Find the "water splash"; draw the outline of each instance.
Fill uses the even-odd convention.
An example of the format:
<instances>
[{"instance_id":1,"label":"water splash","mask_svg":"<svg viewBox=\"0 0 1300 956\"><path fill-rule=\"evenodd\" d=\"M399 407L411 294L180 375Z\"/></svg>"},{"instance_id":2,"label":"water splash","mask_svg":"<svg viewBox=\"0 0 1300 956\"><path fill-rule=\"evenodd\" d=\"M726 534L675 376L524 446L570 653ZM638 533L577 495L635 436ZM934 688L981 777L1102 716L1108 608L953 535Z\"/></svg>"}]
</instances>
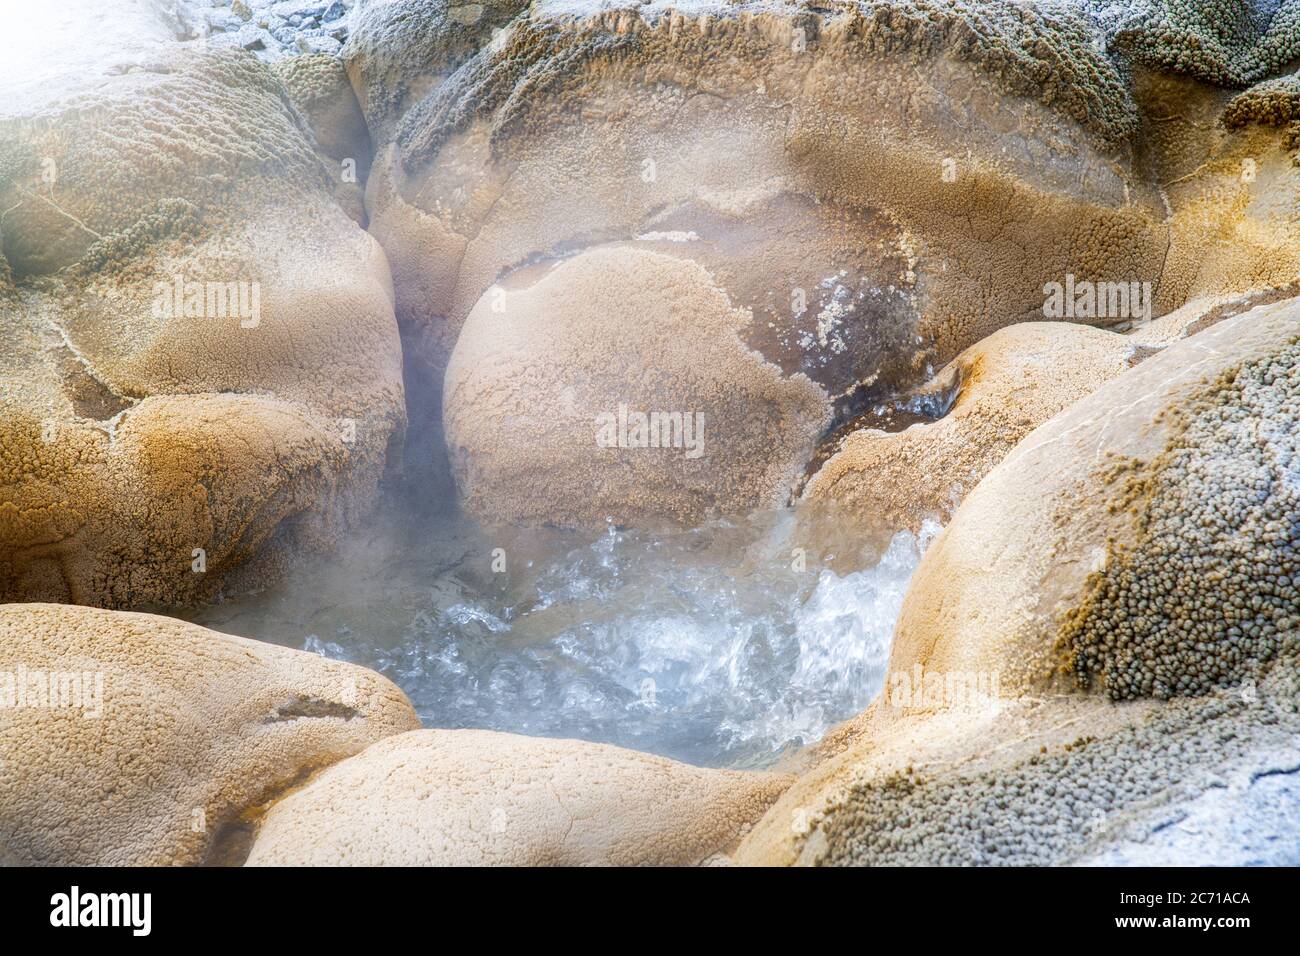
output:
<instances>
[{"instance_id":1,"label":"water splash","mask_svg":"<svg viewBox=\"0 0 1300 956\"><path fill-rule=\"evenodd\" d=\"M893 628L908 580L937 526L897 534L878 557L865 556L859 570L844 575L792 557L794 518L787 512L759 522L711 525L668 535L612 530L591 541L553 531L509 545L506 573L492 573L493 545L466 521L429 536L423 548L373 546L343 557L316 582L225 608L225 621L206 616L203 623L369 666L387 675L408 694L427 727L471 727L609 742L709 766L765 767L793 748L813 743L833 725L864 708L883 685ZM304 595L330 595L314 608Z\"/></svg>"}]
</instances>

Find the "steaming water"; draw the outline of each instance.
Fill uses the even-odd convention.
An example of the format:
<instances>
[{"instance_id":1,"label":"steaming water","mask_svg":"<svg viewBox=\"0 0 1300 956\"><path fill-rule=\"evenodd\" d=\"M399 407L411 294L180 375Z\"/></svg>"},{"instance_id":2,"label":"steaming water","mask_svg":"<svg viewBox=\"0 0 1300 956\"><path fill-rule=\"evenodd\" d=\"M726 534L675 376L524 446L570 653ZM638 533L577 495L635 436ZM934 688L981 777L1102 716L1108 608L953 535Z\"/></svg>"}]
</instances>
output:
<instances>
[{"instance_id":1,"label":"steaming water","mask_svg":"<svg viewBox=\"0 0 1300 956\"><path fill-rule=\"evenodd\" d=\"M708 766L759 767L820 738L830 726L860 711L882 687L893 629L907 582L936 526L893 536L880 553L851 555L855 571L837 575L809 552L802 565L793 544L794 518L786 512L738 524L719 523L670 535L611 530L595 537L548 532L496 543L463 518L444 519L434 526L355 542L342 556L307 569L277 590L204 610L193 618L214 628L293 646L378 669L404 689L427 727L470 727L608 742Z\"/></svg>"}]
</instances>

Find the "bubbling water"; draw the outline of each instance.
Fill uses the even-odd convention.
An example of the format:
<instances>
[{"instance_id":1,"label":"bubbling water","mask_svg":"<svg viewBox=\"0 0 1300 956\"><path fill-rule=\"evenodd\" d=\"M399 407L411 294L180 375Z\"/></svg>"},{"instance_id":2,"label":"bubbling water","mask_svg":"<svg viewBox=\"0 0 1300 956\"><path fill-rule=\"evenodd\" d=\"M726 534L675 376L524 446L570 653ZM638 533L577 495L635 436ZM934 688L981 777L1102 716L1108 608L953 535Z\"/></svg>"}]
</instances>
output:
<instances>
[{"instance_id":1,"label":"bubbling water","mask_svg":"<svg viewBox=\"0 0 1300 956\"><path fill-rule=\"evenodd\" d=\"M927 524L918 535L900 531L878 554L863 555L856 571L839 575L793 545L794 516L785 512L738 524L721 522L669 535L611 529L596 538L542 531L498 549L468 522L458 518L425 537L423 545L366 542L312 572L315 581L217 608L199 617L202 623L365 665L387 675L408 694L426 727L469 727L607 742L709 766L762 767L821 737L831 726L864 708L882 687L894 625L909 578L937 525Z\"/></svg>"}]
</instances>

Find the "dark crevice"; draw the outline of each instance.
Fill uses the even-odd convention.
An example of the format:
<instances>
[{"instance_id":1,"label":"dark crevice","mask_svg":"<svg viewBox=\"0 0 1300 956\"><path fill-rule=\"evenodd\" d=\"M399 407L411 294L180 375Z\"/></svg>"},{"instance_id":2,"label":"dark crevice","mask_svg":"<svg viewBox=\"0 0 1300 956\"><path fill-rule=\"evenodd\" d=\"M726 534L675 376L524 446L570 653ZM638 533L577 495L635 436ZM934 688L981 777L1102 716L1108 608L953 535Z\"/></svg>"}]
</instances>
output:
<instances>
[{"instance_id":1,"label":"dark crevice","mask_svg":"<svg viewBox=\"0 0 1300 956\"><path fill-rule=\"evenodd\" d=\"M338 718L350 720L359 716L359 712L354 708L335 701L304 695L299 695L293 699L276 707L274 711L263 718L264 725L301 719L330 718Z\"/></svg>"},{"instance_id":2,"label":"dark crevice","mask_svg":"<svg viewBox=\"0 0 1300 956\"><path fill-rule=\"evenodd\" d=\"M880 387L860 387L837 399L831 424L819 443L817 451L807 465L803 478L794 494L797 498L805 485L842 446L848 436L859 430L872 429L884 432L902 432L913 425L931 423L942 419L951 412L966 380L964 370L955 369L937 383L931 382L922 387L891 394Z\"/></svg>"}]
</instances>

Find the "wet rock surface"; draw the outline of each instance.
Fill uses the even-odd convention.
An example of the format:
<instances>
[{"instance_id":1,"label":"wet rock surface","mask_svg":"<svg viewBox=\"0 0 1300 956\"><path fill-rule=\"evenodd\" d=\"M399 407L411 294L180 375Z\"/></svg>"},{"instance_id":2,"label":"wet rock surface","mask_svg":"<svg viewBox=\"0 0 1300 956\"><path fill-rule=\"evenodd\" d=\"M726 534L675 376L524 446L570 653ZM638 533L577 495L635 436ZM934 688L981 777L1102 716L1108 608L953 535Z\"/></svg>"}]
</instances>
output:
<instances>
[{"instance_id":1,"label":"wet rock surface","mask_svg":"<svg viewBox=\"0 0 1300 956\"><path fill-rule=\"evenodd\" d=\"M946 522L966 494L1032 429L1129 368L1134 345L1123 335L1076 325L1064 327L1047 323L1018 323L981 341L964 352L910 398L914 403L930 399L936 410L931 421L924 416L897 429L857 427L842 433L824 448L825 459L802 490L801 500L830 510L829 520L850 520L861 527L918 528L927 518Z\"/></svg>"}]
</instances>

